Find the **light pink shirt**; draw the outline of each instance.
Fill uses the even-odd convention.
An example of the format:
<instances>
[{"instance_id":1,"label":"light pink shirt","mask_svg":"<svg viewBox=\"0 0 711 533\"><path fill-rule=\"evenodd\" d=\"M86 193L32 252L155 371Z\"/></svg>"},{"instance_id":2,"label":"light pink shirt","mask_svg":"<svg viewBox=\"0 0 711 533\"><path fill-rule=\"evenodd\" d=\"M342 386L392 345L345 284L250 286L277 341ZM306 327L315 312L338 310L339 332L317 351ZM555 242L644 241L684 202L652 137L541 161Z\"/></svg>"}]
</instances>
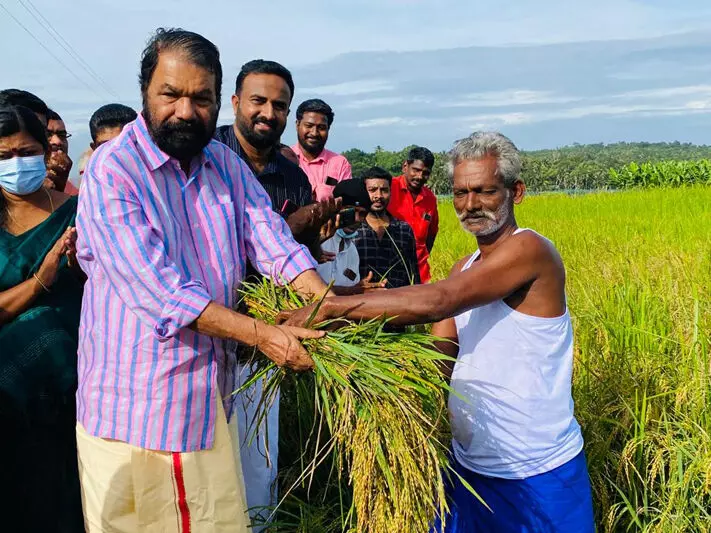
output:
<instances>
[{"instance_id":1,"label":"light pink shirt","mask_svg":"<svg viewBox=\"0 0 711 533\"><path fill-rule=\"evenodd\" d=\"M336 182L351 178L352 174L351 166L345 157L329 150L324 149L318 157L310 161L305 157L298 143L291 148L297 155L299 159L299 166L307 175L313 190L318 201L333 197L333 189ZM327 184L327 177L332 177L335 181L332 185Z\"/></svg>"}]
</instances>

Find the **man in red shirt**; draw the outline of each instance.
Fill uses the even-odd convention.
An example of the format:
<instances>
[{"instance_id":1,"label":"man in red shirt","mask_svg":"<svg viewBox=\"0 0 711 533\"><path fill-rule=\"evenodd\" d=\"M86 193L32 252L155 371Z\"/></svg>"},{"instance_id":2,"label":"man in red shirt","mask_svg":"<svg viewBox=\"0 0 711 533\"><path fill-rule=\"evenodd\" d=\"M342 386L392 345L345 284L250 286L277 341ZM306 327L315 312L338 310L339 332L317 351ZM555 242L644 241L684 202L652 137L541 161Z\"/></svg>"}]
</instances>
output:
<instances>
[{"instance_id":1,"label":"man in red shirt","mask_svg":"<svg viewBox=\"0 0 711 533\"><path fill-rule=\"evenodd\" d=\"M425 185L431 174L434 163L434 156L431 151L423 147L415 147L410 150L407 158L402 167L403 174L392 179L391 200L387 210L394 216L408 223L411 227L415 235L418 264L422 283L428 283L431 279L428 261L438 230L438 220L437 201L435 195Z\"/></svg>"}]
</instances>

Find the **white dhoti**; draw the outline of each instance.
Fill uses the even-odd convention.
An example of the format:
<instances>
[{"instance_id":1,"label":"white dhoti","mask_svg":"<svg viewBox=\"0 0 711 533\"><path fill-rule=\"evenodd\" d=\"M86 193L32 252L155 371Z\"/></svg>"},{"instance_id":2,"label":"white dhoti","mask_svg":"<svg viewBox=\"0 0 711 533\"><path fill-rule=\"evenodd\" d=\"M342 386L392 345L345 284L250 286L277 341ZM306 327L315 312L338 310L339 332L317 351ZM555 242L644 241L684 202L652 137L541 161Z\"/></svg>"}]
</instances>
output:
<instances>
[{"instance_id":1,"label":"white dhoti","mask_svg":"<svg viewBox=\"0 0 711 533\"><path fill-rule=\"evenodd\" d=\"M258 522L263 522L271 515L272 509L278 502L277 479L279 431L279 394L278 391L266 415L255 432L257 410L262 396L263 380L260 380L248 389L236 395L232 417L229 422L230 431L233 436L240 439L239 453L244 481L248 508L253 521L259 516ZM251 365L237 364L237 380L240 386L247 381L252 371ZM252 531L258 533L263 529L256 525Z\"/></svg>"}]
</instances>

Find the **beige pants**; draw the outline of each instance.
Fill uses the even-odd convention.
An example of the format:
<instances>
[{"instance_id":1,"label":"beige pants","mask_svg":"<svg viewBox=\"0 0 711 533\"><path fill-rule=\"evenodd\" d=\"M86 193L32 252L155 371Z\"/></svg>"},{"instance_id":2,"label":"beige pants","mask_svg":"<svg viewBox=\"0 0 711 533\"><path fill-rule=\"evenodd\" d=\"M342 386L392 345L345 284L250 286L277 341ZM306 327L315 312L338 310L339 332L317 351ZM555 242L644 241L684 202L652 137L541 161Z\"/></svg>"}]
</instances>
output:
<instances>
[{"instance_id":1,"label":"beige pants","mask_svg":"<svg viewBox=\"0 0 711 533\"><path fill-rule=\"evenodd\" d=\"M241 463L236 463L240 456L233 447L239 448L239 439L230 437L222 404L219 400L213 449L193 452L175 453L147 450L123 442L89 436L81 425L77 423L77 444L86 533L246 533L250 531L243 483Z\"/></svg>"}]
</instances>

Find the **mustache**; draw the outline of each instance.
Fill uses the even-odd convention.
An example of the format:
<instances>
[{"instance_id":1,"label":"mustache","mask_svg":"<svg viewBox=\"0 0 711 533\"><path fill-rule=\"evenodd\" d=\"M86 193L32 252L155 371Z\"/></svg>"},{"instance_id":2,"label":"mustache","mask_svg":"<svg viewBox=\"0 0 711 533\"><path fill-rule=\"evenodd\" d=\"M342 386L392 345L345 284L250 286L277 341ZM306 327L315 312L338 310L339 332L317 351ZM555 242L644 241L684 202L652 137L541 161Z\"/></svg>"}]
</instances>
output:
<instances>
[{"instance_id":1,"label":"mustache","mask_svg":"<svg viewBox=\"0 0 711 533\"><path fill-rule=\"evenodd\" d=\"M252 121L254 127L258 124L264 124L270 126L271 128L276 130L278 125L277 121L274 119L270 120L262 117L257 118Z\"/></svg>"},{"instance_id":2,"label":"mustache","mask_svg":"<svg viewBox=\"0 0 711 533\"><path fill-rule=\"evenodd\" d=\"M188 135L198 133L205 131L205 127L203 123L197 120L180 120L176 122L167 121L161 124L159 128L162 132Z\"/></svg>"},{"instance_id":3,"label":"mustache","mask_svg":"<svg viewBox=\"0 0 711 533\"><path fill-rule=\"evenodd\" d=\"M461 223L471 218L476 218L483 217L496 222L496 217L495 213L487 210L483 210L469 211L466 210L461 212L457 212L456 214Z\"/></svg>"}]
</instances>

